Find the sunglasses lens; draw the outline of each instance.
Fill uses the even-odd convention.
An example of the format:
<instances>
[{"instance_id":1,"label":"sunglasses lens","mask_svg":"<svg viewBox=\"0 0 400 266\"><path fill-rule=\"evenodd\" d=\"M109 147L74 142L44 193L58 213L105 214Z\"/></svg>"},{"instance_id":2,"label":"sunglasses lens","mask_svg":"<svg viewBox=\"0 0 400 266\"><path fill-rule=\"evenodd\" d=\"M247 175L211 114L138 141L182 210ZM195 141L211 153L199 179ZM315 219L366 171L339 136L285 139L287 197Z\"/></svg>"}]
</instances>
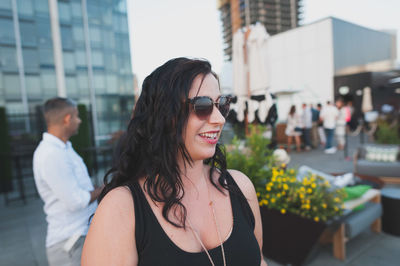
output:
<instances>
[{"instance_id":1,"label":"sunglasses lens","mask_svg":"<svg viewBox=\"0 0 400 266\"><path fill-rule=\"evenodd\" d=\"M196 99L194 103L194 110L196 114L200 119L204 119L212 113L213 109L213 100L207 97L200 97Z\"/></svg>"},{"instance_id":2,"label":"sunglasses lens","mask_svg":"<svg viewBox=\"0 0 400 266\"><path fill-rule=\"evenodd\" d=\"M219 100L219 110L223 117L224 116L226 118L229 112L230 108L230 101L228 97L224 96L221 96Z\"/></svg>"}]
</instances>

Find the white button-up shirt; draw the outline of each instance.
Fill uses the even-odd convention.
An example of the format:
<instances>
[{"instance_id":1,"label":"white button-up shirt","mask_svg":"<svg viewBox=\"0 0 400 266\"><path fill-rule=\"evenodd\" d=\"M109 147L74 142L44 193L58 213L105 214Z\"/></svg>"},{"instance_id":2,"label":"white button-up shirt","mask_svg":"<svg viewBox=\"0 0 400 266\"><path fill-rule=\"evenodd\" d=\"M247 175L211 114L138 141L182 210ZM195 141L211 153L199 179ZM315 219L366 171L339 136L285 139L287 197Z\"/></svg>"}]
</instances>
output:
<instances>
[{"instance_id":1,"label":"white button-up shirt","mask_svg":"<svg viewBox=\"0 0 400 266\"><path fill-rule=\"evenodd\" d=\"M46 242L46 247L49 247L68 238L77 233L83 235L87 235L89 217L95 212L97 205L96 201L90 204L90 193L94 188L91 181L86 167L82 159L74 150L70 142L65 143L55 136L44 132L42 140L34 152L33 163L34 178L39 193L44 203L44 210L48 224Z\"/></svg>"}]
</instances>

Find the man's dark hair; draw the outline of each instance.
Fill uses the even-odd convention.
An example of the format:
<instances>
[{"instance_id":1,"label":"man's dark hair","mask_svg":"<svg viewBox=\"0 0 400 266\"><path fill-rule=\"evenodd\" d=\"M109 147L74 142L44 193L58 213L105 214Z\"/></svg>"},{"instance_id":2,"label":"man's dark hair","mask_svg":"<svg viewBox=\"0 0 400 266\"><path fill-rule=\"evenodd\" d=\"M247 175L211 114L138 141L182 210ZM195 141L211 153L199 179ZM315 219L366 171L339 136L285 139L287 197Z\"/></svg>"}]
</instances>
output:
<instances>
[{"instance_id":1,"label":"man's dark hair","mask_svg":"<svg viewBox=\"0 0 400 266\"><path fill-rule=\"evenodd\" d=\"M72 100L67 98L57 97L50 99L46 101L43 107L43 111L44 115L47 125L52 124L54 124L60 122L63 117L69 112L71 108L76 108L77 104Z\"/></svg>"},{"instance_id":2,"label":"man's dark hair","mask_svg":"<svg viewBox=\"0 0 400 266\"><path fill-rule=\"evenodd\" d=\"M318 103L317 106L318 108L322 108L322 104L320 103Z\"/></svg>"}]
</instances>

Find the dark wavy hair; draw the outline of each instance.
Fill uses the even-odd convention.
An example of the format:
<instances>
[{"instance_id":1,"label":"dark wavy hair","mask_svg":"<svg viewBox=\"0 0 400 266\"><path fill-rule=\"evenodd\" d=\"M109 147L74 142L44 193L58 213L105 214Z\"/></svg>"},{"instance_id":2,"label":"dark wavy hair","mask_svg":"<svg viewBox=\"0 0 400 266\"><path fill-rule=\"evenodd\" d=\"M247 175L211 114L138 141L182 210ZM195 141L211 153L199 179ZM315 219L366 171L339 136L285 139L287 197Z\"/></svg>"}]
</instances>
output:
<instances>
[{"instance_id":1,"label":"dark wavy hair","mask_svg":"<svg viewBox=\"0 0 400 266\"><path fill-rule=\"evenodd\" d=\"M127 134L123 140L121 153L113 168L108 171L104 179L105 186L99 198L99 202L113 188L136 182L141 178L145 177L144 189L153 201L163 203L162 214L167 221L177 227L185 227L186 217L187 212L181 201L184 195L184 190L181 175L181 170L178 165L177 158L182 155L185 167L194 163L184 144L183 135L190 112L190 106L188 102L188 94L194 80L199 74L203 78L210 73L218 79L216 74L211 70L211 64L205 60L182 58L177 58L169 61L156 69L144 80L141 93L134 110L133 117L128 126ZM220 192L225 193L213 182L212 174L218 168L221 174L217 182L224 188L229 190L226 180L226 162L225 153L221 146L217 143L215 155L203 162L210 165L210 179L212 183ZM172 213L180 223L173 222L170 218Z\"/></svg>"}]
</instances>

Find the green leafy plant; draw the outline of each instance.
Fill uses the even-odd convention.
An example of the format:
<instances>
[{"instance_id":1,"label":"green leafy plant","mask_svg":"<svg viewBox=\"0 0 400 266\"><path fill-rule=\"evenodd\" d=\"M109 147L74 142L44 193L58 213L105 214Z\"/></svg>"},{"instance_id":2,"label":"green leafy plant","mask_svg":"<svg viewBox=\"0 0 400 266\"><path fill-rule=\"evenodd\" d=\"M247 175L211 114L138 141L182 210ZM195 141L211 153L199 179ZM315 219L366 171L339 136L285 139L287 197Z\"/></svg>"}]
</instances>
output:
<instances>
[{"instance_id":1,"label":"green leafy plant","mask_svg":"<svg viewBox=\"0 0 400 266\"><path fill-rule=\"evenodd\" d=\"M235 136L231 145L226 146L227 154L227 164L228 168L239 170L249 177L255 186L257 190L263 189L267 180L271 174L269 167L273 162L272 151L266 148L270 141L261 135L265 128L263 127L250 125L249 128L250 134L244 138L246 140L241 140Z\"/></svg>"},{"instance_id":2,"label":"green leafy plant","mask_svg":"<svg viewBox=\"0 0 400 266\"><path fill-rule=\"evenodd\" d=\"M250 133L243 142L235 137L231 145L226 147L227 153L227 164L228 168L239 170L248 176L254 184L260 206L280 211L283 214L290 212L315 221L326 221L333 217L341 215L343 210L342 205L345 194L342 189L333 189L329 183L321 177L310 174L301 180L296 179L297 170L287 168L285 164L277 166L277 162L268 148L269 140L263 137L264 128L260 126L250 126Z\"/></svg>"},{"instance_id":3,"label":"green leafy plant","mask_svg":"<svg viewBox=\"0 0 400 266\"><path fill-rule=\"evenodd\" d=\"M378 123L378 129L376 132L376 142L382 144L400 144L400 143L399 128L398 130L399 125L395 123L394 127L391 127L389 123L383 120L379 120Z\"/></svg>"}]
</instances>

